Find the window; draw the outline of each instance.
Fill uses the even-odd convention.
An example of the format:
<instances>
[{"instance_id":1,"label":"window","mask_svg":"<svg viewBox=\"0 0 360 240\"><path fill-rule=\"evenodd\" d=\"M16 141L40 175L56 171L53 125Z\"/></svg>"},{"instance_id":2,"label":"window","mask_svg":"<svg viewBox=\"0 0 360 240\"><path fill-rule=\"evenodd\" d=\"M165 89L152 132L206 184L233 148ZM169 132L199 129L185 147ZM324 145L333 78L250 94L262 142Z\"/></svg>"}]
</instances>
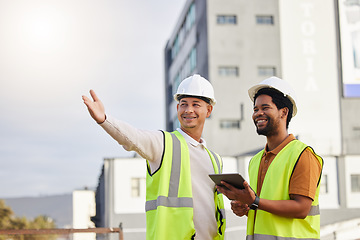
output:
<instances>
[{"instance_id":1,"label":"window","mask_svg":"<svg viewBox=\"0 0 360 240\"><path fill-rule=\"evenodd\" d=\"M174 80L174 82L172 86L172 95L174 95L177 91L179 85L181 81L180 75L178 74L177 74Z\"/></svg>"},{"instance_id":2,"label":"window","mask_svg":"<svg viewBox=\"0 0 360 240\"><path fill-rule=\"evenodd\" d=\"M171 58L173 61L177 55L178 54L187 35L187 34L195 23L195 4L193 3L190 7L186 16L183 22L181 27L178 32L173 43L171 51Z\"/></svg>"},{"instance_id":3,"label":"window","mask_svg":"<svg viewBox=\"0 0 360 240\"><path fill-rule=\"evenodd\" d=\"M177 35L173 44L171 54L173 60L177 55L180 49L179 40L179 36Z\"/></svg>"},{"instance_id":4,"label":"window","mask_svg":"<svg viewBox=\"0 0 360 240\"><path fill-rule=\"evenodd\" d=\"M229 67L219 67L218 70L218 74L221 76L238 76L239 74L238 67L231 67L227 66Z\"/></svg>"},{"instance_id":5,"label":"window","mask_svg":"<svg viewBox=\"0 0 360 240\"><path fill-rule=\"evenodd\" d=\"M186 37L185 32L185 27L183 24L178 33L179 46L182 46L184 41L185 41L185 35Z\"/></svg>"},{"instance_id":6,"label":"window","mask_svg":"<svg viewBox=\"0 0 360 240\"><path fill-rule=\"evenodd\" d=\"M358 174L354 175L351 175L351 192L360 192L360 175Z\"/></svg>"},{"instance_id":7,"label":"window","mask_svg":"<svg viewBox=\"0 0 360 240\"><path fill-rule=\"evenodd\" d=\"M328 177L325 173L321 178L320 190L320 194L324 194L328 193L328 178L326 177Z\"/></svg>"},{"instance_id":8,"label":"window","mask_svg":"<svg viewBox=\"0 0 360 240\"><path fill-rule=\"evenodd\" d=\"M217 18L217 24L231 24L235 25L237 23L237 19L235 15L218 15Z\"/></svg>"},{"instance_id":9,"label":"window","mask_svg":"<svg viewBox=\"0 0 360 240\"><path fill-rule=\"evenodd\" d=\"M275 76L276 74L276 68L274 67L269 67L261 66L259 67L258 68L258 75L261 76Z\"/></svg>"},{"instance_id":10,"label":"window","mask_svg":"<svg viewBox=\"0 0 360 240\"><path fill-rule=\"evenodd\" d=\"M220 128L225 129L231 129L236 128L240 129L240 120L221 120L220 123Z\"/></svg>"},{"instance_id":11,"label":"window","mask_svg":"<svg viewBox=\"0 0 360 240\"><path fill-rule=\"evenodd\" d=\"M273 25L274 23L273 16L256 16L256 23L260 25Z\"/></svg>"},{"instance_id":12,"label":"window","mask_svg":"<svg viewBox=\"0 0 360 240\"><path fill-rule=\"evenodd\" d=\"M180 83L183 79L189 76L193 73L196 68L197 64L196 60L196 56L197 52L196 47L193 47L190 52L182 66L178 71L174 79L172 86L172 93L175 94Z\"/></svg>"},{"instance_id":13,"label":"window","mask_svg":"<svg viewBox=\"0 0 360 240\"><path fill-rule=\"evenodd\" d=\"M145 178L132 178L131 181L131 195L133 198L137 198L143 196L145 196L146 188L146 182Z\"/></svg>"},{"instance_id":14,"label":"window","mask_svg":"<svg viewBox=\"0 0 360 240\"><path fill-rule=\"evenodd\" d=\"M176 114L173 120L173 130L177 130L175 129L180 128L180 123L177 117L177 116Z\"/></svg>"},{"instance_id":15,"label":"window","mask_svg":"<svg viewBox=\"0 0 360 240\"><path fill-rule=\"evenodd\" d=\"M197 64L196 63L196 49L195 47L191 50L190 54L189 59L190 57L190 70L191 72L195 69Z\"/></svg>"},{"instance_id":16,"label":"window","mask_svg":"<svg viewBox=\"0 0 360 240\"><path fill-rule=\"evenodd\" d=\"M187 14L185 22L186 30L187 31L189 31L195 22L195 5L193 2L189 9Z\"/></svg>"}]
</instances>

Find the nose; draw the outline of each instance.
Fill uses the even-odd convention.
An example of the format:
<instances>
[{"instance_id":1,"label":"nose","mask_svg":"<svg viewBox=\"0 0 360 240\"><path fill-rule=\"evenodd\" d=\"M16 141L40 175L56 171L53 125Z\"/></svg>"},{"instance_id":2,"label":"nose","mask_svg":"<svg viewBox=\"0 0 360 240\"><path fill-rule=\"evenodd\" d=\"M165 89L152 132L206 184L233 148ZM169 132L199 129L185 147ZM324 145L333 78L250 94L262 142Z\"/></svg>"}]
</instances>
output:
<instances>
[{"instance_id":1,"label":"nose","mask_svg":"<svg viewBox=\"0 0 360 240\"><path fill-rule=\"evenodd\" d=\"M261 110L258 110L253 112L253 117L254 119L260 116L263 116L264 114L265 113Z\"/></svg>"},{"instance_id":2,"label":"nose","mask_svg":"<svg viewBox=\"0 0 360 240\"><path fill-rule=\"evenodd\" d=\"M192 113L193 111L193 107L191 106L187 106L185 110L185 113Z\"/></svg>"}]
</instances>

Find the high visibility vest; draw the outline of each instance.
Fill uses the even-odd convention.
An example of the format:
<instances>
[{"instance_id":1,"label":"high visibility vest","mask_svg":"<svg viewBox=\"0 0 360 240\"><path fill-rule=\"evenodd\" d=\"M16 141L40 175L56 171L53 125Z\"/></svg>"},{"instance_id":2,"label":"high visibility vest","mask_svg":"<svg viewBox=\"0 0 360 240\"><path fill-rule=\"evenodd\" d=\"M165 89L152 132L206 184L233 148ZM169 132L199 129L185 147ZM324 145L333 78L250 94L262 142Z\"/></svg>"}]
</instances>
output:
<instances>
[{"instance_id":1,"label":"high visibility vest","mask_svg":"<svg viewBox=\"0 0 360 240\"><path fill-rule=\"evenodd\" d=\"M194 239L196 234L193 219L193 203L191 177L190 160L189 151L186 140L177 130L171 133L163 131L165 144L163 158L160 167L156 172L152 174L148 170L146 181L146 238L149 240L175 240ZM222 194L214 189L214 197L215 205L214 214L217 220L218 228L218 235L213 239L220 240L224 239L225 223L225 214L223 198ZM222 173L222 160L218 155L206 149L211 159L215 173Z\"/></svg>"},{"instance_id":2,"label":"high visibility vest","mask_svg":"<svg viewBox=\"0 0 360 240\"><path fill-rule=\"evenodd\" d=\"M314 201L312 203L311 209L308 215L305 219L290 218L278 216L259 209L256 210L256 218L254 209L248 212L247 231L247 240L289 240L304 239L309 240L316 239L320 239L320 218L319 201L320 179L319 179ZM289 185L291 176L298 160L302 152L308 147L316 157L323 167L323 161L321 157L315 154L312 148L297 140L293 140L284 147L276 156L273 160L268 169L261 189L260 198L272 200L290 200L289 193ZM249 166L249 172L250 184L255 192L257 191L257 184L259 167L264 151L263 149L251 159Z\"/></svg>"}]
</instances>

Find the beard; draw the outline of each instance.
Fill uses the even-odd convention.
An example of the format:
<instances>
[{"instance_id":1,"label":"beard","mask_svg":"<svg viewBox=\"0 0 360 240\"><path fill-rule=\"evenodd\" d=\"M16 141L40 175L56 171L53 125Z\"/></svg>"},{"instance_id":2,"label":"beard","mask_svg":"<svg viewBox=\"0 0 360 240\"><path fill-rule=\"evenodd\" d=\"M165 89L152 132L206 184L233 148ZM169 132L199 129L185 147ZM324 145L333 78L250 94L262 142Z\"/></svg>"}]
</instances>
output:
<instances>
[{"instance_id":1,"label":"beard","mask_svg":"<svg viewBox=\"0 0 360 240\"><path fill-rule=\"evenodd\" d=\"M260 129L259 129L257 125L256 126L256 130L258 134L259 135L263 135L268 137L269 136L275 135L277 132L277 126L276 122L272 119L268 117L265 118L267 118L267 122L266 126Z\"/></svg>"}]
</instances>

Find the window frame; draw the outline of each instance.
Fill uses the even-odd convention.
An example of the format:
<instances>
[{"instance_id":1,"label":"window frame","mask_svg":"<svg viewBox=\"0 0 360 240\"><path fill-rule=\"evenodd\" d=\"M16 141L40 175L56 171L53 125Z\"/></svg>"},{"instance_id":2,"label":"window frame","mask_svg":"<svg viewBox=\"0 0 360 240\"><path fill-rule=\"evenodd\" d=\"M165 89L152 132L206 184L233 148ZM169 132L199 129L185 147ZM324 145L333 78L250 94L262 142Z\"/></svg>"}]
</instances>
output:
<instances>
[{"instance_id":1,"label":"window frame","mask_svg":"<svg viewBox=\"0 0 360 240\"><path fill-rule=\"evenodd\" d=\"M219 25L237 25L237 16L235 15L217 15L216 18L216 23Z\"/></svg>"},{"instance_id":2,"label":"window frame","mask_svg":"<svg viewBox=\"0 0 360 240\"><path fill-rule=\"evenodd\" d=\"M218 69L218 74L219 76L228 77L238 77L239 75L239 67L237 66L219 66Z\"/></svg>"},{"instance_id":3,"label":"window frame","mask_svg":"<svg viewBox=\"0 0 360 240\"><path fill-rule=\"evenodd\" d=\"M257 15L255 16L256 24L259 25L274 25L274 16L272 15Z\"/></svg>"},{"instance_id":4,"label":"window frame","mask_svg":"<svg viewBox=\"0 0 360 240\"><path fill-rule=\"evenodd\" d=\"M220 121L220 129L229 129L227 130L234 129L239 129L241 128L240 121L241 123L240 119L223 119L221 120Z\"/></svg>"}]
</instances>

